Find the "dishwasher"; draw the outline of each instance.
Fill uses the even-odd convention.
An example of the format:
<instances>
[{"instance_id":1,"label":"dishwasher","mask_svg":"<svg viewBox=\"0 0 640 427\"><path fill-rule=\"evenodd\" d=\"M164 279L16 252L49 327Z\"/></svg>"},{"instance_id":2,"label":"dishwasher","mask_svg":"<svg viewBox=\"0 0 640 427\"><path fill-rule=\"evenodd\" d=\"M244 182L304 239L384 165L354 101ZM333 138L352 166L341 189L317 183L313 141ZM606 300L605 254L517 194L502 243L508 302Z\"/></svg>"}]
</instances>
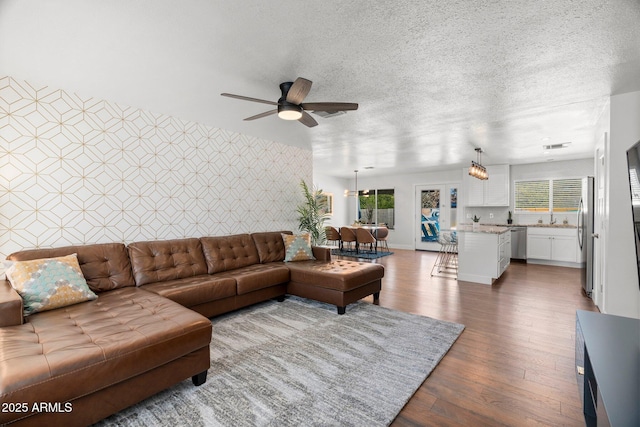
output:
<instances>
[{"instance_id":1,"label":"dishwasher","mask_svg":"<svg viewBox=\"0 0 640 427\"><path fill-rule=\"evenodd\" d=\"M522 227L514 226L510 228L511 234L511 259L515 259L526 260L526 255L527 227Z\"/></svg>"}]
</instances>

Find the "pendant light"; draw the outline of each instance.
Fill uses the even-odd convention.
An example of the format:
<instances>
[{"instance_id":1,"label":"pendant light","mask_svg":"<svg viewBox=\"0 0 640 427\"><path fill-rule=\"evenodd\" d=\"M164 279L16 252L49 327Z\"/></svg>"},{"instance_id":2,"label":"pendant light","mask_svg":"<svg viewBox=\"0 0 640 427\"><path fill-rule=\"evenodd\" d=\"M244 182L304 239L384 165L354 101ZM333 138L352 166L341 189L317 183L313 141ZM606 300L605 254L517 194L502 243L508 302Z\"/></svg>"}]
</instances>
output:
<instances>
[{"instance_id":1,"label":"pendant light","mask_svg":"<svg viewBox=\"0 0 640 427\"><path fill-rule=\"evenodd\" d=\"M359 219L360 208L359 204L359 200L358 179L358 170L354 170L355 176L355 190L351 190L345 189L344 192L344 197L351 197L351 196L355 197L356 203L355 209L356 221L360 220ZM362 192L364 197L369 197L369 190L363 190Z\"/></svg>"},{"instance_id":2,"label":"pendant light","mask_svg":"<svg viewBox=\"0 0 640 427\"><path fill-rule=\"evenodd\" d=\"M468 171L469 175L478 179L482 180L486 180L489 178L487 170L481 163L481 156L482 152L483 152L481 148L476 148L475 150L477 154L477 161L472 161Z\"/></svg>"}]
</instances>

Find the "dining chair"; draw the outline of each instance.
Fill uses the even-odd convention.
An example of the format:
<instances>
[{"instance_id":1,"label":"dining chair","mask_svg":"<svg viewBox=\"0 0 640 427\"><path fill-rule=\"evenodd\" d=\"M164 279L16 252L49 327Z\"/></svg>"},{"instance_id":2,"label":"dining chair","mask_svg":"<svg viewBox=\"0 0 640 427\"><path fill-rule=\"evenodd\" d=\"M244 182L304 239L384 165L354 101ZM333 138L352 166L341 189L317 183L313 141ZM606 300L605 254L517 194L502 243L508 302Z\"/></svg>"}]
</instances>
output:
<instances>
[{"instance_id":1,"label":"dining chair","mask_svg":"<svg viewBox=\"0 0 640 427\"><path fill-rule=\"evenodd\" d=\"M338 229L332 226L326 226L325 229L326 239L327 241L339 246L341 238Z\"/></svg>"},{"instance_id":2,"label":"dining chair","mask_svg":"<svg viewBox=\"0 0 640 427\"><path fill-rule=\"evenodd\" d=\"M378 242L380 243L381 247L385 248L387 252L389 252L388 243L388 237L389 231L388 227L384 226L380 226L376 231L376 235L375 236Z\"/></svg>"},{"instance_id":3,"label":"dining chair","mask_svg":"<svg viewBox=\"0 0 640 427\"><path fill-rule=\"evenodd\" d=\"M341 227L339 232L340 236L340 250L344 250L344 243L348 243L350 247L352 243L356 244L356 235L352 228L346 227ZM357 244L356 246L356 251L357 249Z\"/></svg>"},{"instance_id":4,"label":"dining chair","mask_svg":"<svg viewBox=\"0 0 640 427\"><path fill-rule=\"evenodd\" d=\"M356 252L359 252L360 245L365 244L363 245L369 244L370 248L370 251L373 251L374 243L376 247L376 253L377 251L377 240L370 231L364 228L357 228L355 233L356 237Z\"/></svg>"}]
</instances>

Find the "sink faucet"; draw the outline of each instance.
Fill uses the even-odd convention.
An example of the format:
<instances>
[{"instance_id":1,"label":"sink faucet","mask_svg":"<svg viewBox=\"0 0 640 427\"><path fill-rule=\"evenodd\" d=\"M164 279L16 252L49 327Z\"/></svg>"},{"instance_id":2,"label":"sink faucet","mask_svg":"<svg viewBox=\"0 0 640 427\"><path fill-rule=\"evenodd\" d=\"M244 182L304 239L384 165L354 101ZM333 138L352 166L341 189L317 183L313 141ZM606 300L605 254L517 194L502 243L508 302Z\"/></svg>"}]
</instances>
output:
<instances>
[{"instance_id":1,"label":"sink faucet","mask_svg":"<svg viewBox=\"0 0 640 427\"><path fill-rule=\"evenodd\" d=\"M557 219L554 219L553 216L553 212L551 212L550 223L552 225L556 223Z\"/></svg>"}]
</instances>

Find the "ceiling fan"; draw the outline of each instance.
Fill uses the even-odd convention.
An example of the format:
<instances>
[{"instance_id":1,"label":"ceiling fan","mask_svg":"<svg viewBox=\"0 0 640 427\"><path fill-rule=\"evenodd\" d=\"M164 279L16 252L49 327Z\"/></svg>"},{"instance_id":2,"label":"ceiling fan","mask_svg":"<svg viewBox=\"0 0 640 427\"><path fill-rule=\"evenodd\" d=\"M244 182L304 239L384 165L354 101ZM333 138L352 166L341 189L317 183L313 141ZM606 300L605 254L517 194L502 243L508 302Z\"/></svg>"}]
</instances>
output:
<instances>
[{"instance_id":1,"label":"ceiling fan","mask_svg":"<svg viewBox=\"0 0 640 427\"><path fill-rule=\"evenodd\" d=\"M312 81L299 77L293 82L284 82L279 85L283 96L276 102L249 97L226 93L220 94L224 96L249 101L262 103L277 106L277 108L269 111L245 118L245 122L269 116L277 113L279 117L285 120L297 120L309 127L313 127L319 124L307 111L321 111L331 113L352 110L357 110L359 104L355 103L329 102L321 102L303 103L304 98L308 95L312 85Z\"/></svg>"}]
</instances>

